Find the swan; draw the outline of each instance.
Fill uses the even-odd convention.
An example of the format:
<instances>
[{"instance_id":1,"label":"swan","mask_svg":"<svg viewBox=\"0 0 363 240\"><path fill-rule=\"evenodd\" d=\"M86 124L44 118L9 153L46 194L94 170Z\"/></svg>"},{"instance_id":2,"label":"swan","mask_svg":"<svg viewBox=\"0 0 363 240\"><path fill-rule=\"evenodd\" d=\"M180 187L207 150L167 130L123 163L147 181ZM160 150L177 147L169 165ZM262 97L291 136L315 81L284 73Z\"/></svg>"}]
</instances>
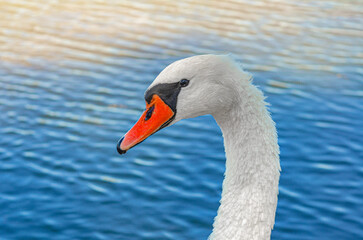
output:
<instances>
[{"instance_id":1,"label":"swan","mask_svg":"<svg viewBox=\"0 0 363 240\"><path fill-rule=\"evenodd\" d=\"M213 225L213 230L208 239L213 240L251 240L270 239L271 232L274 225L280 173L279 150L275 125L267 109L262 92L252 84L252 76L244 71L229 56L221 55L199 55L177 61L166 67L156 78L145 92L146 110L135 124L119 141L117 145L117 151L121 154L143 141L148 137L163 128L172 125L180 120L210 114L214 117L223 134L226 157L226 167L220 203Z\"/></svg>"}]
</instances>

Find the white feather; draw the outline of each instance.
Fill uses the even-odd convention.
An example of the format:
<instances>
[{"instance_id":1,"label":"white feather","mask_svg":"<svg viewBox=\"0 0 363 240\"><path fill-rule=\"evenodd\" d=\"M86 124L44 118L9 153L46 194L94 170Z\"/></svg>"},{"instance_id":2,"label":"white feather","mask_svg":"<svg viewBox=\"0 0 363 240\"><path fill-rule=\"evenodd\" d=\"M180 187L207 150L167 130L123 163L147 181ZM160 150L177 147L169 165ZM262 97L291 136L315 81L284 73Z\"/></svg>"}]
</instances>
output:
<instances>
[{"instance_id":1,"label":"white feather","mask_svg":"<svg viewBox=\"0 0 363 240\"><path fill-rule=\"evenodd\" d=\"M150 87L156 84L174 82L186 78L190 80L190 84L182 89L178 97L176 117L172 124L182 119L210 114L215 118L223 133L226 156L226 169L221 201L215 221L213 231L209 238L213 240L259 240L270 239L271 230L274 225L278 191L278 185L280 173L279 150L275 125L271 118L266 106L262 92L253 85L251 75L245 72L232 60L228 56L202 55L180 60L166 67L155 80Z\"/></svg>"}]
</instances>

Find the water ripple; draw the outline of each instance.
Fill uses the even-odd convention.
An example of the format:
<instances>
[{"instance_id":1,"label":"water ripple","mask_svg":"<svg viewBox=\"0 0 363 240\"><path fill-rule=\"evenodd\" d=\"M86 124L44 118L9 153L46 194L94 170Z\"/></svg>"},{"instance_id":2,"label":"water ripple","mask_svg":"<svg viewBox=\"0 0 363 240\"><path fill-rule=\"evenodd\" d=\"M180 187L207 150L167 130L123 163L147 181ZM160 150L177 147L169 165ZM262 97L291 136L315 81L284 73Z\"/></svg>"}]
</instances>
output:
<instances>
[{"instance_id":1,"label":"water ripple","mask_svg":"<svg viewBox=\"0 0 363 240\"><path fill-rule=\"evenodd\" d=\"M232 53L245 69L254 73L254 81L267 95L273 117L278 126L282 170L276 225L272 235L272 239L360 239L363 235L362 203L363 153L362 111L363 107L363 28L363 4L358 1L304 1L268 0L250 1L245 0L211 1L89 1L0 1L0 161L0 200L2 221L0 235L4 239L208 239L219 203L224 170L224 153L222 136L218 126L210 116L183 121L161 131L122 158L114 151L117 140L138 118L145 106L143 95L148 85L166 65L175 60L191 55L207 53Z\"/></svg>"}]
</instances>

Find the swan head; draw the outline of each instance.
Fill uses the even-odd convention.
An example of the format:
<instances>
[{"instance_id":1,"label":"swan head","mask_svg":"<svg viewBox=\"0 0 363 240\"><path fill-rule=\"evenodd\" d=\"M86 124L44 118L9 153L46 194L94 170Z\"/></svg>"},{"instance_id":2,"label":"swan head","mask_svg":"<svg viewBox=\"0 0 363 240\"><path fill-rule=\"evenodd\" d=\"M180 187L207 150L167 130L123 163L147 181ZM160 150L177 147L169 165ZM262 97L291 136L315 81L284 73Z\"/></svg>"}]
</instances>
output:
<instances>
[{"instance_id":1,"label":"swan head","mask_svg":"<svg viewBox=\"0 0 363 240\"><path fill-rule=\"evenodd\" d=\"M156 78L146 91L145 95L146 109L134 126L120 140L117 145L117 149L120 154L126 153L126 151L145 140L148 137L163 128L171 125L181 120L209 114L213 115L222 113L228 110L236 101L234 94L236 87L241 87L249 82L250 75L242 71L238 65L227 56L221 55L199 55L174 62L165 68ZM241 77L246 80L241 82Z\"/></svg>"}]
</instances>

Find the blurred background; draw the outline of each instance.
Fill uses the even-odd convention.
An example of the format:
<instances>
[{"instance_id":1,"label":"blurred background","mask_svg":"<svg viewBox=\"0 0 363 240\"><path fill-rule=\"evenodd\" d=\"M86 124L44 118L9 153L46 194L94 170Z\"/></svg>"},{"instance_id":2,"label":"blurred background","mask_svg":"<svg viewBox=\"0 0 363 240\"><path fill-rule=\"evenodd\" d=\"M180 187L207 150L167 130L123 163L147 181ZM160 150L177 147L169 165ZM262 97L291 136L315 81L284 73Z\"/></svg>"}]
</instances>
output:
<instances>
[{"instance_id":1,"label":"blurred background","mask_svg":"<svg viewBox=\"0 0 363 240\"><path fill-rule=\"evenodd\" d=\"M223 54L232 53L245 69L254 75L254 83L264 91L271 105L270 110L278 128L282 170L278 208L272 239L363 239L363 1L304 0L152 1L66 1L12 1L0 0L0 239L208 239L219 204L225 161L221 132L211 116L183 121L158 133L123 156L116 154L116 143L138 118L145 106L143 96L144 91L162 69L175 60L194 55L209 53Z\"/></svg>"}]
</instances>

